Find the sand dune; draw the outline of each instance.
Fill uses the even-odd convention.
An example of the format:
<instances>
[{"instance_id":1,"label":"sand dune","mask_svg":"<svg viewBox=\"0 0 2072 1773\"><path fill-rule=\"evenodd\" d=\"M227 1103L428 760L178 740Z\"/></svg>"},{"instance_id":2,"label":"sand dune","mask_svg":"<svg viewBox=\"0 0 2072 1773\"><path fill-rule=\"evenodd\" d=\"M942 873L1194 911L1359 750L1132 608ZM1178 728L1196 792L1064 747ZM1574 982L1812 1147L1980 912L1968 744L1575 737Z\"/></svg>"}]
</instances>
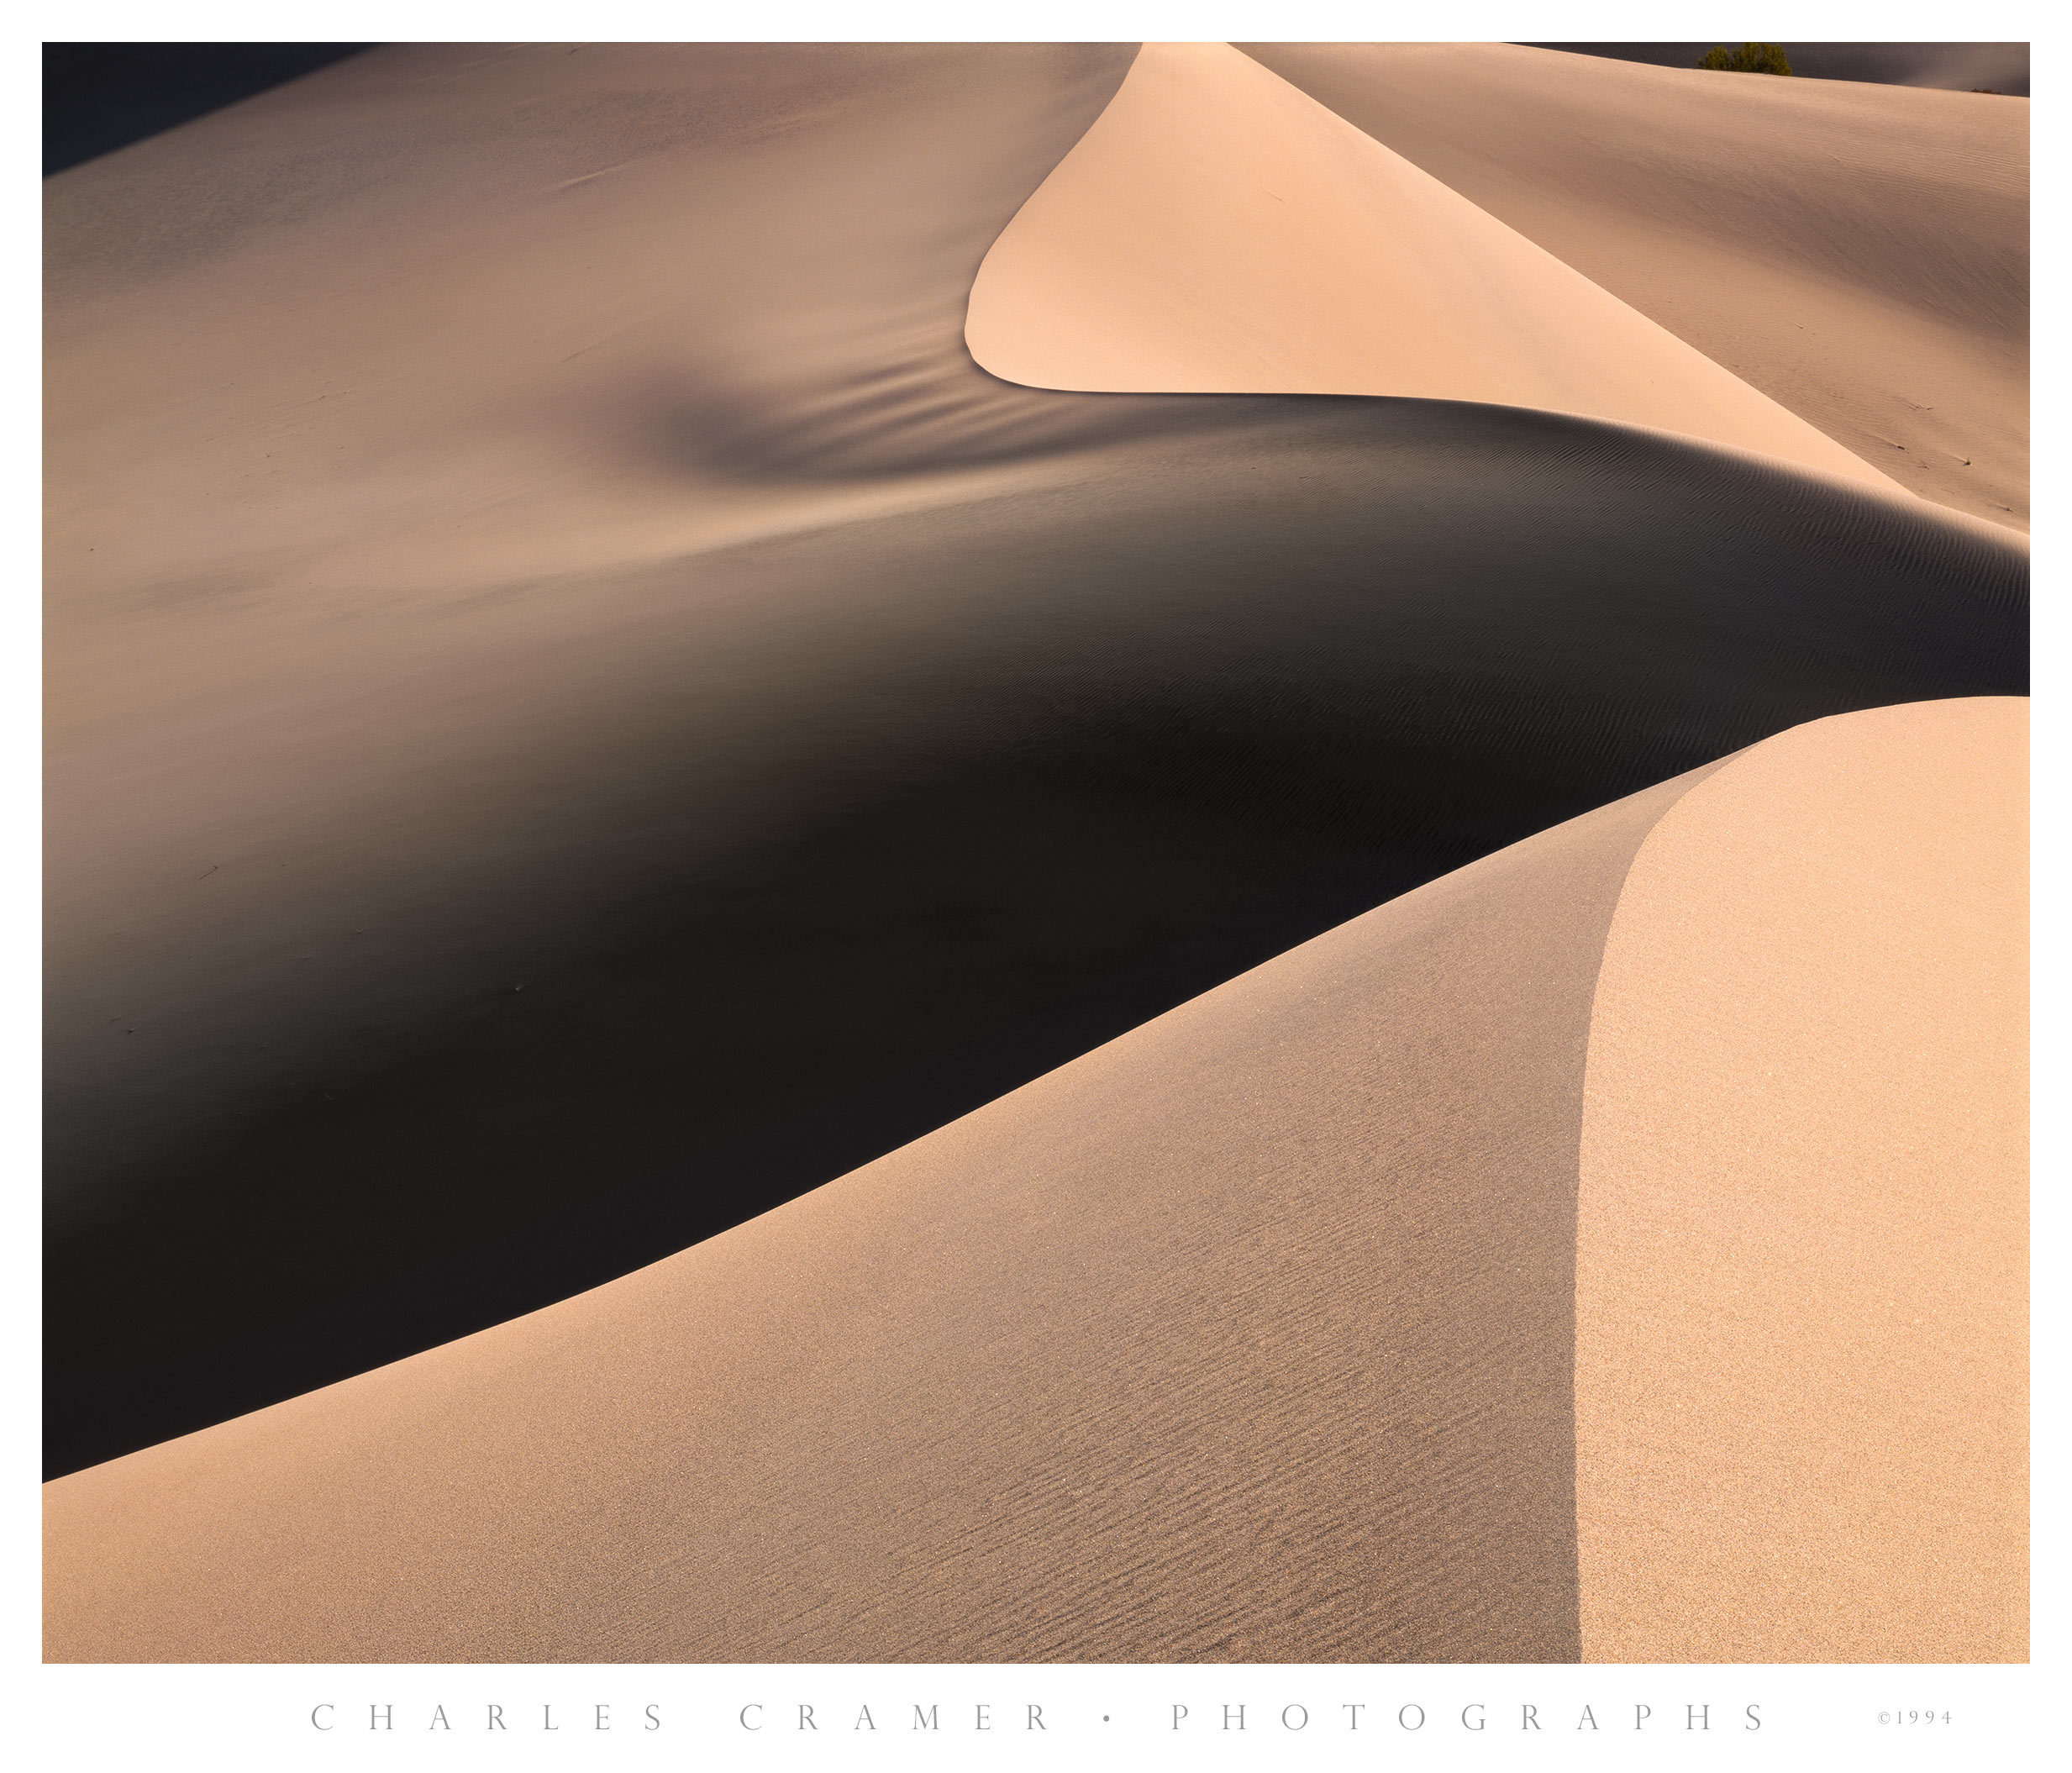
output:
<instances>
[{"instance_id":1,"label":"sand dune","mask_svg":"<svg viewBox=\"0 0 2072 1773\"><path fill-rule=\"evenodd\" d=\"M53 1660L1409 1660L2022 1655L2020 859L2028 555L2013 530L1906 496L1694 350L1585 260L1658 255L1669 308L1717 272L1801 417L1839 437L1914 345L1931 376L1990 368L1951 424L2012 422L2024 194L2007 126L1934 124L1969 97L1748 81L1714 98L1671 71L1518 50L1262 52L1351 122L1228 49L478 45L383 50L48 183L49 972L46 1655ZM1261 395L1064 392L1002 381L965 349L981 359L1149 364ZM1824 357L1775 345L1786 312L1863 334ZM1680 182L1701 193L1720 258L1659 220Z\"/></svg>"},{"instance_id":2,"label":"sand dune","mask_svg":"<svg viewBox=\"0 0 2072 1773\"><path fill-rule=\"evenodd\" d=\"M1247 45L1255 58L1444 184L1922 497L2017 528L2027 525L2027 105L1961 93L1652 67L1512 45Z\"/></svg>"},{"instance_id":3,"label":"sand dune","mask_svg":"<svg viewBox=\"0 0 2072 1773\"><path fill-rule=\"evenodd\" d=\"M1079 390L1334 393L1479 401L1584 414L1697 436L1882 487L1891 483L1877 470L1267 70L1224 44L1146 45L1102 118L1031 197L986 255L972 292L965 337L977 363L1000 377L1033 387Z\"/></svg>"},{"instance_id":4,"label":"sand dune","mask_svg":"<svg viewBox=\"0 0 2072 1773\"><path fill-rule=\"evenodd\" d=\"M696 871L661 859L602 808L581 830L565 815L607 789L584 763L602 746L640 775L738 697L722 672L647 656L656 624L699 594L682 563L799 532L986 491L1003 457L1023 472L1071 436L1073 414L973 372L958 336L970 276L1014 208L1099 113L1127 68L1129 50L587 46L387 49L50 181L46 186L50 1130L55 1260L100 1246L150 1272L155 1228L134 1226L139 1192L176 1228L187 1220L169 1139L324 1107L342 1089L339 1047L380 1050L428 1016L477 1023L562 954L549 931L581 929L579 947L613 944L579 909L600 879L652 900ZM739 655L755 649L752 562L705 614L736 637L732 669L756 675L776 732L799 723L778 711L805 655L774 656L759 675ZM388 1241L323 1208L298 1239L298 1269L327 1243L376 1323L362 1244ZM133 1334L98 1326L98 1258L54 1288L58 1347ZM781 821L785 761L750 776L751 814ZM159 1409L180 1387L161 1372L125 1385L129 1409ZM710 848L730 816L708 793L692 820ZM409 1162L413 1139L381 1135L376 1170ZM238 1370L230 1333L199 1365ZM1129 434L1128 414L1104 412L1106 435Z\"/></svg>"},{"instance_id":5,"label":"sand dune","mask_svg":"<svg viewBox=\"0 0 2072 1773\"><path fill-rule=\"evenodd\" d=\"M1096 459L1065 487L822 534L545 599L425 615L332 621L219 714L224 739L155 772L165 823L240 791L245 876L225 908L206 902L208 860L78 925L109 936L104 997L61 971L53 1002L100 1063L55 1072L52 1409L58 1425L149 1439L409 1351L652 1259L910 1138L1294 941L1507 839L1807 717L1889 697L2020 688L2026 561L1994 536L1702 447L1496 408L1338 403ZM274 700L344 659L360 671L360 702L306 697L284 730ZM392 726L394 745L355 756L337 737L348 716ZM302 744L256 782L245 757L279 734ZM113 818L134 803L70 788L69 812ZM271 1087L270 1042L303 1068ZM148 744L143 721L103 741Z\"/></svg>"},{"instance_id":6,"label":"sand dune","mask_svg":"<svg viewBox=\"0 0 2072 1773\"><path fill-rule=\"evenodd\" d=\"M861 1171L639 1274L481 1335L47 1486L46 1655L56 1660L1333 1660L2008 1658L2023 1654L2020 1360L2020 702L1955 701L1877 710L1804 727L1507 849L1335 929Z\"/></svg>"},{"instance_id":7,"label":"sand dune","mask_svg":"<svg viewBox=\"0 0 2072 1773\"><path fill-rule=\"evenodd\" d=\"M383 51L50 182L49 1449L54 1470L92 1463L432 1346L621 1275L862 1165L1311 936L1486 853L1801 722L1854 707L2026 688L2026 552L2007 532L1735 452L1574 417L1449 402L1081 396L1007 386L963 351L965 300L984 254L1118 89L1129 50L702 48Z\"/></svg>"},{"instance_id":8,"label":"sand dune","mask_svg":"<svg viewBox=\"0 0 2072 1773\"><path fill-rule=\"evenodd\" d=\"M1507 850L1311 943L840 1181L613 1286L404 1363L50 1486L46 1654L55 1660L1574 1660L1578 1653L1570 1374L1575 1164L1589 1006L1605 931L1633 851L1689 777Z\"/></svg>"},{"instance_id":9,"label":"sand dune","mask_svg":"<svg viewBox=\"0 0 2072 1773\"><path fill-rule=\"evenodd\" d=\"M1584 1655L1605 1661L2026 1661L2027 1655L2027 713L2021 700L1954 700L1861 713L1795 729L1734 759L1677 801L1642 844L1613 917L1592 1018L1583 1123L1576 1313L1577 1476Z\"/></svg>"}]
</instances>

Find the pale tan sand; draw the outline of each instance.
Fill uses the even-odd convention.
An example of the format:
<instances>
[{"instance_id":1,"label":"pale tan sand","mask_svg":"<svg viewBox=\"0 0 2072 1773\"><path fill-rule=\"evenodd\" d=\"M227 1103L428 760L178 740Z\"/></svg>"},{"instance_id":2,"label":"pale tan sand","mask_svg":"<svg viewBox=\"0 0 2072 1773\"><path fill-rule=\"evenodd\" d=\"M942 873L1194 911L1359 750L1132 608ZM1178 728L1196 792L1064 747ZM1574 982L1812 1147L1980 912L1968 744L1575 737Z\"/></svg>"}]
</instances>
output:
<instances>
[{"instance_id":1,"label":"pale tan sand","mask_svg":"<svg viewBox=\"0 0 2072 1773\"><path fill-rule=\"evenodd\" d=\"M1588 1009L1606 925L1635 846L1699 771L1527 840L1309 943L867 1168L638 1275L465 1341L47 1486L46 1654L55 1660L1572 1660L1577 1655L1570 1379L1575 1169Z\"/></svg>"},{"instance_id":2,"label":"pale tan sand","mask_svg":"<svg viewBox=\"0 0 2072 1773\"><path fill-rule=\"evenodd\" d=\"M829 486L891 471L960 471L1055 433L1035 401L970 374L954 334L974 270L998 229L1100 112L1128 65L1128 45L389 45L45 182L49 538L59 613L142 618L239 597L334 608L405 585L485 584L655 559L838 513L914 502L941 487Z\"/></svg>"},{"instance_id":3,"label":"pale tan sand","mask_svg":"<svg viewBox=\"0 0 2072 1773\"><path fill-rule=\"evenodd\" d=\"M1730 760L1672 807L1641 847L1614 915L1591 1023L1582 1144L1576 1308L1577 1496L1584 1656L1597 1661L2005 1661L2027 1657L2026 700L1948 700L1849 714L1792 729Z\"/></svg>"},{"instance_id":4,"label":"pale tan sand","mask_svg":"<svg viewBox=\"0 0 2072 1773\"><path fill-rule=\"evenodd\" d=\"M1487 402L1579 413L1697 436L1884 487L1892 484L1871 466L1228 45L1146 45L1102 117L1031 197L986 255L972 291L965 336L977 362L999 377L1035 387L1086 390L1363 394Z\"/></svg>"},{"instance_id":5,"label":"pale tan sand","mask_svg":"<svg viewBox=\"0 0 2072 1773\"><path fill-rule=\"evenodd\" d=\"M2028 106L2027 101L1842 82L1704 74L1510 45L1247 45L1254 56L1425 171L1921 496L2002 523L2026 529L2028 513Z\"/></svg>"}]
</instances>

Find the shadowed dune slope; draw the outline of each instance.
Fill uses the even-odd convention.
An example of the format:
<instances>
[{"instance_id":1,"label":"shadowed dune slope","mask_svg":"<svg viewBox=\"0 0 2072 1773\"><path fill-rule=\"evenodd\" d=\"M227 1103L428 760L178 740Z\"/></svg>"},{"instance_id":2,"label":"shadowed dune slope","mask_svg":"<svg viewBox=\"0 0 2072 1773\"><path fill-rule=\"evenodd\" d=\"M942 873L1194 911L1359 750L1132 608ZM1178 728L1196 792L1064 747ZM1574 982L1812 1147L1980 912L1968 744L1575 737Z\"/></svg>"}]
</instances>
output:
<instances>
[{"instance_id":1,"label":"shadowed dune slope","mask_svg":"<svg viewBox=\"0 0 2072 1773\"><path fill-rule=\"evenodd\" d=\"M1608 1662L2025 1661L2027 1653L2027 702L1969 698L1863 712L1795 729L1733 759L1677 802L1643 844L1613 917L1591 1024L1582 1139L1575 1386L1583 1653Z\"/></svg>"},{"instance_id":2,"label":"shadowed dune slope","mask_svg":"<svg viewBox=\"0 0 2072 1773\"><path fill-rule=\"evenodd\" d=\"M1067 486L716 554L633 576L515 589L507 600L295 628L190 751L152 758L161 886L99 910L107 951L88 947L52 1007L81 1031L53 1080L52 1410L84 1451L110 1428L150 1439L477 1327L656 1257L890 1148L1344 917L1538 827L1822 713L1889 699L2025 687L2026 560L1990 534L1704 447L1501 408L1344 402L1271 409L1247 429L1118 450ZM220 805L211 835L232 880L166 864L179 808ZM276 700L298 689L286 749Z\"/></svg>"},{"instance_id":3,"label":"shadowed dune slope","mask_svg":"<svg viewBox=\"0 0 2072 1773\"><path fill-rule=\"evenodd\" d=\"M1790 43L1786 53L1796 78L1870 82L1966 92L1985 87L1999 94L2027 97L2030 85L2030 45L2027 43L1891 42ZM1538 44L1529 46L1691 70L1695 69L1714 44Z\"/></svg>"},{"instance_id":4,"label":"shadowed dune slope","mask_svg":"<svg viewBox=\"0 0 2072 1773\"><path fill-rule=\"evenodd\" d=\"M972 291L965 338L980 365L1007 380L1043 387L1127 391L1347 393L1480 401L1586 414L1697 436L1881 487L1891 484L1875 469L1228 44L1145 45L1115 99L989 250Z\"/></svg>"},{"instance_id":5,"label":"shadowed dune slope","mask_svg":"<svg viewBox=\"0 0 2072 1773\"><path fill-rule=\"evenodd\" d=\"M297 43L46 43L42 47L41 110L45 177L262 92L371 46L365 44Z\"/></svg>"},{"instance_id":6,"label":"shadowed dune slope","mask_svg":"<svg viewBox=\"0 0 2072 1773\"><path fill-rule=\"evenodd\" d=\"M463 1341L46 1486L45 1655L61 1660L1981 1660L2025 1654L2022 1051L2026 704L1961 698L1871 710L1805 726L1507 849L1329 932L865 1168L640 1273Z\"/></svg>"},{"instance_id":7,"label":"shadowed dune slope","mask_svg":"<svg viewBox=\"0 0 2072 1773\"><path fill-rule=\"evenodd\" d=\"M2028 512L2028 105L1959 92L1659 68L1513 45L1246 45L1247 52L1371 136L1922 497L1994 521L2026 529Z\"/></svg>"},{"instance_id":8,"label":"shadowed dune slope","mask_svg":"<svg viewBox=\"0 0 2072 1773\"><path fill-rule=\"evenodd\" d=\"M1606 929L1633 850L1690 776L1538 835L1333 931L858 1172L634 1276L410 1360L56 1482L47 1489L47 1655L58 1660L1551 1660L1578 1656L1570 1400L1575 1164L1590 1005Z\"/></svg>"},{"instance_id":9,"label":"shadowed dune slope","mask_svg":"<svg viewBox=\"0 0 2072 1773\"><path fill-rule=\"evenodd\" d=\"M1069 395L1007 386L963 351L965 298L986 247L1113 95L1127 49L382 50L50 182L48 1400L51 1468L65 1471L308 1391L621 1276L887 1153L1327 929L1492 850L1809 718L1897 700L2025 691L2027 555L2017 539L1917 504L1665 435L1509 408L1423 402Z\"/></svg>"}]
</instances>

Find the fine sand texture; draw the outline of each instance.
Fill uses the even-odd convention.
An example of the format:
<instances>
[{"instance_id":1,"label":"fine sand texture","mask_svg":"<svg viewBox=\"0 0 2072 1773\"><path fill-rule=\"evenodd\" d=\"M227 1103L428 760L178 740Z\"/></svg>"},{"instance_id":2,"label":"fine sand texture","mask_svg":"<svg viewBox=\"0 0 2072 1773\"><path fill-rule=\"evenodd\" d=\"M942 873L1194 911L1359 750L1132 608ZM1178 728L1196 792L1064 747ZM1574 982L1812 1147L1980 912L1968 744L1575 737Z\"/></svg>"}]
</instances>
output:
<instances>
[{"instance_id":1,"label":"fine sand texture","mask_svg":"<svg viewBox=\"0 0 2072 1773\"><path fill-rule=\"evenodd\" d=\"M2026 691L2027 550L2012 533L1764 457L1586 418L1459 401L1074 394L1010 386L965 352L965 303L986 251L1119 89L1129 48L466 47L385 49L49 182L47 1450L54 1476L293 1397L620 1277L876 1160L1352 917L1489 853L1812 718L1891 702Z\"/></svg>"},{"instance_id":2,"label":"fine sand texture","mask_svg":"<svg viewBox=\"0 0 2072 1773\"><path fill-rule=\"evenodd\" d=\"M2026 1655L2023 927L2026 704L1979 697L1876 709L1806 725L1511 847L1316 939L870 1165L655 1266L472 1338L45 1486L45 1655L56 1661L2006 1660Z\"/></svg>"},{"instance_id":3,"label":"fine sand texture","mask_svg":"<svg viewBox=\"0 0 2072 1773\"><path fill-rule=\"evenodd\" d=\"M524 1661L1574 1660L1579 1653L1570 1374L1575 1175L1591 1003L1606 930L1633 852L1689 776L1529 839L1336 929L853 1175L614 1285L381 1371L48 1486L45 1653L52 1660Z\"/></svg>"},{"instance_id":4,"label":"fine sand texture","mask_svg":"<svg viewBox=\"0 0 2072 1773\"><path fill-rule=\"evenodd\" d=\"M965 337L979 366L1007 380L1040 387L1107 391L1361 394L1485 402L1583 414L1702 438L1885 487L1884 474L1405 159L1228 44L1145 45L1115 98L990 250L972 290Z\"/></svg>"},{"instance_id":5,"label":"fine sand texture","mask_svg":"<svg viewBox=\"0 0 2072 1773\"><path fill-rule=\"evenodd\" d=\"M1486 212L1922 497L2024 529L2028 507L2028 103L1920 88L1656 67L1517 45L1247 45L1256 59Z\"/></svg>"},{"instance_id":6,"label":"fine sand texture","mask_svg":"<svg viewBox=\"0 0 2072 1773\"><path fill-rule=\"evenodd\" d=\"M1608 1662L2017 1662L2027 1660L2027 713L2022 700L1971 698L1869 711L1799 727L1733 759L1679 799L1642 844L1613 917L1591 1023L1583 1125L1576 1302L1576 1457L1583 1655Z\"/></svg>"}]
</instances>

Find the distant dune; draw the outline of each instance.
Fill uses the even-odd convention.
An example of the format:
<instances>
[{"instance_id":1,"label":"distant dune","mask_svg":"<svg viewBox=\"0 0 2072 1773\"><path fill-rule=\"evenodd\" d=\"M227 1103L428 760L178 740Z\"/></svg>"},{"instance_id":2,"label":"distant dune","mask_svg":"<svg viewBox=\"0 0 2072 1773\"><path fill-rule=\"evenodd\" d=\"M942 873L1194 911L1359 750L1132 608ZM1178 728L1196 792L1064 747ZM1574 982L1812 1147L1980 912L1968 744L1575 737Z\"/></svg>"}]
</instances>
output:
<instances>
[{"instance_id":1,"label":"distant dune","mask_svg":"<svg viewBox=\"0 0 2072 1773\"><path fill-rule=\"evenodd\" d=\"M1652 67L1511 45L1247 45L1254 56L1347 119L1918 495L2023 529L2028 518L2028 106L1941 92Z\"/></svg>"},{"instance_id":2,"label":"distant dune","mask_svg":"<svg viewBox=\"0 0 2072 1773\"><path fill-rule=\"evenodd\" d=\"M1968 91L1984 87L2002 95L2029 96L2030 45L2026 43L1793 43L1785 46L1795 77ZM1685 69L1696 69L1714 43L1676 44L1542 44L1531 46Z\"/></svg>"},{"instance_id":3,"label":"distant dune","mask_svg":"<svg viewBox=\"0 0 2072 1773\"><path fill-rule=\"evenodd\" d=\"M1101 119L1030 198L987 255L972 292L965 336L981 368L1034 387L1107 391L1364 394L1478 401L1579 413L1701 437L1880 487L1892 484L1876 470L1228 45L1146 45Z\"/></svg>"}]
</instances>

